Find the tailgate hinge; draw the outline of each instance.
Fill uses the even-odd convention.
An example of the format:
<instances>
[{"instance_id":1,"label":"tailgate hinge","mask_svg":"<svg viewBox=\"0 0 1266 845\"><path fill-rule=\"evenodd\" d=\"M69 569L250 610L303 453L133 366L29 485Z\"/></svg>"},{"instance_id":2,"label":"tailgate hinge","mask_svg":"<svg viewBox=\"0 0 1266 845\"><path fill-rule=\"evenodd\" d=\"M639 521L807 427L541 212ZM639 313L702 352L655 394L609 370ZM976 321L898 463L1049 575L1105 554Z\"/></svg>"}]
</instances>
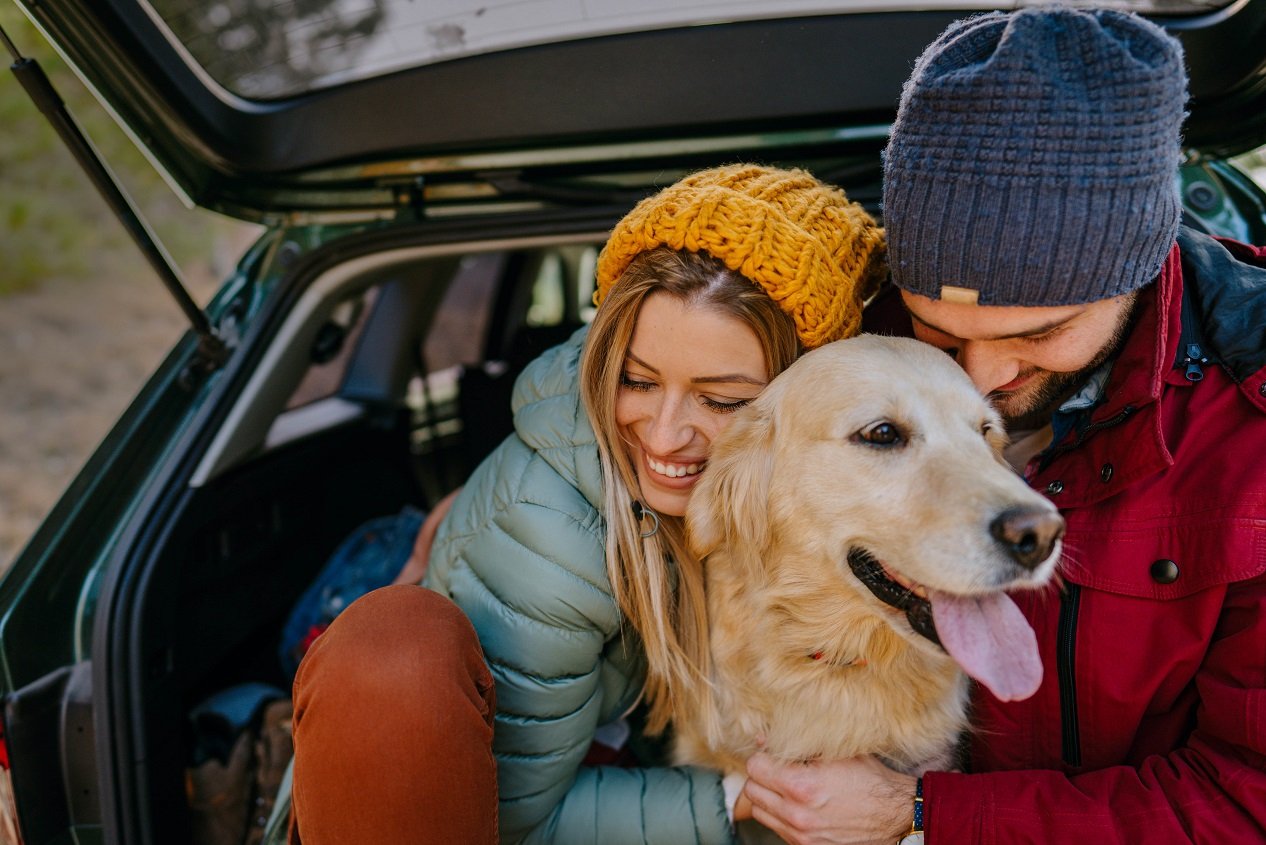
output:
<instances>
[{"instance_id":1,"label":"tailgate hinge","mask_svg":"<svg viewBox=\"0 0 1266 845\"><path fill-rule=\"evenodd\" d=\"M388 186L392 189L394 203L396 210L396 219L402 221L421 221L425 215L425 179L420 175L407 182L392 183Z\"/></svg>"}]
</instances>

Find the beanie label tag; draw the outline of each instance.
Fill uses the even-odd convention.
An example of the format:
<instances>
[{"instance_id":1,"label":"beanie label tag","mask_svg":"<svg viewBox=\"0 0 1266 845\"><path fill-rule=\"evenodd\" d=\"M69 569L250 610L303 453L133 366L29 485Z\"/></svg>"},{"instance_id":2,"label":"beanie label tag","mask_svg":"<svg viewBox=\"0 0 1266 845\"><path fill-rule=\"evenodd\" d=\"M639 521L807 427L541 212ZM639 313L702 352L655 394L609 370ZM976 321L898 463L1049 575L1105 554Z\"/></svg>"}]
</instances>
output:
<instances>
[{"instance_id":1,"label":"beanie label tag","mask_svg":"<svg viewBox=\"0 0 1266 845\"><path fill-rule=\"evenodd\" d=\"M941 288L940 297L944 302L972 305L977 305L979 297L979 291L971 288L943 285Z\"/></svg>"}]
</instances>

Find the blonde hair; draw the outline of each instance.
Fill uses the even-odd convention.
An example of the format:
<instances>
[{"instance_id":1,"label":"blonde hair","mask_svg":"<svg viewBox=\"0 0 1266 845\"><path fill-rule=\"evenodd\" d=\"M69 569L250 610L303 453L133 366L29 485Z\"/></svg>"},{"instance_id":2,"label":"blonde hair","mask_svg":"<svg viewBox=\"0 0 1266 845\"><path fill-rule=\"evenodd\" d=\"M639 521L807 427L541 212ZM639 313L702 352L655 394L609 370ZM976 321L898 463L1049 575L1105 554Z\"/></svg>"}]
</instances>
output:
<instances>
[{"instance_id":1,"label":"blonde hair","mask_svg":"<svg viewBox=\"0 0 1266 845\"><path fill-rule=\"evenodd\" d=\"M648 730L657 734L667 725L675 705L675 689L687 689L707 681L710 671L707 613L702 564L687 548L683 519L659 514L659 530L650 537L640 536L645 524L634 517L633 500L640 498L637 474L615 423L615 407L626 355L642 303L653 293L665 293L688 305L709 307L738 318L752 328L761 345L770 379L786 368L804 351L793 320L763 289L710 255L660 247L637 255L620 276L597 311L582 355L580 369L582 398L596 435L604 481L603 492L606 527L606 565L614 596L625 620L641 638L649 666L643 693L649 703Z\"/></svg>"}]
</instances>

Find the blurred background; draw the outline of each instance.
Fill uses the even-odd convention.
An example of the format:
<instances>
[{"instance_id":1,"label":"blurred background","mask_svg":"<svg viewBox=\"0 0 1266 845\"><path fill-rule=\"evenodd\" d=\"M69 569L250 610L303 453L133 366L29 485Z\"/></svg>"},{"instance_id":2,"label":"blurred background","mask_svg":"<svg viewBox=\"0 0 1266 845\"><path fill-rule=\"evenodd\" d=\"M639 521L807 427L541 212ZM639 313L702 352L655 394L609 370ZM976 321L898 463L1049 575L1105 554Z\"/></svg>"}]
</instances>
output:
<instances>
[{"instance_id":1,"label":"blurred background","mask_svg":"<svg viewBox=\"0 0 1266 845\"><path fill-rule=\"evenodd\" d=\"M0 573L4 570L186 326L182 314L77 165L11 74L0 73ZM206 211L187 209L122 131L9 0L0 0L0 23L23 53L40 61L73 114L177 262L196 301L204 304L260 229ZM1266 151L1263 147L1240 162L1262 184L1266 184Z\"/></svg>"},{"instance_id":2,"label":"blurred background","mask_svg":"<svg viewBox=\"0 0 1266 845\"><path fill-rule=\"evenodd\" d=\"M11 58L4 53L5 72L0 72L0 572L7 567L75 474L187 326L177 306L92 185L7 68ZM0 0L0 23L23 54L38 59L73 114L180 267L195 299L204 304L260 229L228 218L185 207L137 148L10 0Z\"/></svg>"}]
</instances>

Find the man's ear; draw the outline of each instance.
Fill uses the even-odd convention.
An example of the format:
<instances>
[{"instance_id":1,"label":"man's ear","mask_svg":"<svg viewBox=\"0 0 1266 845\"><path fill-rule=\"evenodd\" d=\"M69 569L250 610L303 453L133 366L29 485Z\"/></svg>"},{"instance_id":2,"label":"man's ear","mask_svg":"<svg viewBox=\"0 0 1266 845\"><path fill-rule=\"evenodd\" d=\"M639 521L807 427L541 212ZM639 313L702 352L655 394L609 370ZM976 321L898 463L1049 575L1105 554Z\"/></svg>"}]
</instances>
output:
<instances>
[{"instance_id":1,"label":"man's ear","mask_svg":"<svg viewBox=\"0 0 1266 845\"><path fill-rule=\"evenodd\" d=\"M714 442L703 477L691 495L686 520L691 551L702 560L724 544L734 553L759 553L769 542L769 493L773 464L774 423L771 406L767 403L757 402L738 412L734 421Z\"/></svg>"}]
</instances>

